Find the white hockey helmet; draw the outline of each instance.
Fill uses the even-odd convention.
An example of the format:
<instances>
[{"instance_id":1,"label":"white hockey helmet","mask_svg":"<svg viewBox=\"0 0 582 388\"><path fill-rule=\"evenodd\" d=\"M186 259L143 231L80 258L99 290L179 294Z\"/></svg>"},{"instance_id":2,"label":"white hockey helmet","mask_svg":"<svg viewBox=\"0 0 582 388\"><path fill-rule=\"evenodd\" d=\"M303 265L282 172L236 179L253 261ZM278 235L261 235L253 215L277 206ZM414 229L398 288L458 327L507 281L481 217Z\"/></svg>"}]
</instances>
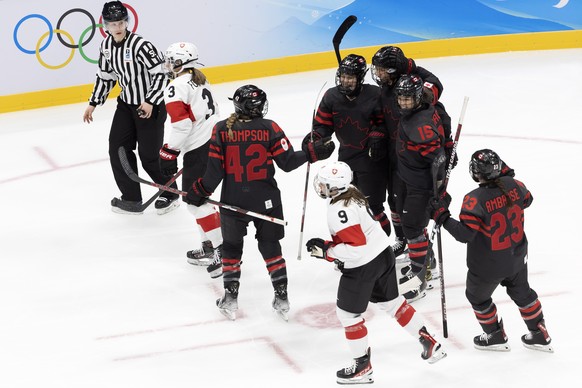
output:
<instances>
[{"instance_id":1,"label":"white hockey helmet","mask_svg":"<svg viewBox=\"0 0 582 388\"><path fill-rule=\"evenodd\" d=\"M165 52L165 61L164 68L167 75L173 78L179 73L188 68L195 68L196 65L202 65L196 61L198 61L198 49L193 43L185 42L178 42L170 45Z\"/></svg>"},{"instance_id":2,"label":"white hockey helmet","mask_svg":"<svg viewBox=\"0 0 582 388\"><path fill-rule=\"evenodd\" d=\"M313 182L316 193L323 198L333 198L340 194L346 192L349 188L353 178L353 173L350 167L344 162L337 161L324 165L315 177Z\"/></svg>"}]
</instances>

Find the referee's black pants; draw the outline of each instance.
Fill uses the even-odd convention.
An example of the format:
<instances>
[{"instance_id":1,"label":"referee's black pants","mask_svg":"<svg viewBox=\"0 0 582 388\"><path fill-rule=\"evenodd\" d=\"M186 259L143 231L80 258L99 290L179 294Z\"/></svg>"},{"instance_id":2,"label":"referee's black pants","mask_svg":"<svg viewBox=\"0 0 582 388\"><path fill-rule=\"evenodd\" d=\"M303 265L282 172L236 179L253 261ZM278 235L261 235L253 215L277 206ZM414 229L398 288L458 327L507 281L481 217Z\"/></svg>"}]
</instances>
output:
<instances>
[{"instance_id":1,"label":"referee's black pants","mask_svg":"<svg viewBox=\"0 0 582 388\"><path fill-rule=\"evenodd\" d=\"M164 103L154 106L150 119L138 118L136 105L130 105L118 98L116 111L113 120L109 136L109 154L112 171L117 185L121 192L123 200L134 201L142 201L140 184L131 180L123 169L118 154L118 150L122 145L125 149L129 163L133 170L139 174L136 157L133 151L137 148L142 167L155 183L164 184L171 178L164 176L161 172L159 164L159 151L163 143L164 129L164 124L167 115ZM171 198L176 198L177 194L165 192L160 196ZM176 182L171 187L177 188Z\"/></svg>"}]
</instances>

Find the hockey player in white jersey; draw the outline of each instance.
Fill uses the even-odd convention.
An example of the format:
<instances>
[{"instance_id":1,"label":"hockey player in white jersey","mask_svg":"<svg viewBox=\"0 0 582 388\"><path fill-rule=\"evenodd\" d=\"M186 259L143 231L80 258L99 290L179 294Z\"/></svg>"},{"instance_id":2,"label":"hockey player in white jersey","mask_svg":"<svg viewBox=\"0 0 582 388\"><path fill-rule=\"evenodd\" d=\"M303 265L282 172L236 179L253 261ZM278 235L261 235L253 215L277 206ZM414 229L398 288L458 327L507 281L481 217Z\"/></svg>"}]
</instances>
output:
<instances>
[{"instance_id":1,"label":"hockey player in white jersey","mask_svg":"<svg viewBox=\"0 0 582 388\"><path fill-rule=\"evenodd\" d=\"M177 157L183 152L183 165L182 190L188 191L196 180L204 175L206 169L210 139L214 125L219 119L218 106L214 100L209 83L203 73L195 67L198 63L198 49L194 44L187 42L178 42L170 45L166 51L165 68L167 74L172 80L164 90L164 99L171 122L171 129L166 132L166 141L159 153L161 169L165 175L174 175L177 171ZM211 278L222 276L221 252L222 238L219 213L213 205L206 203L198 207L188 203L188 210L195 216L202 243L201 248L187 252L188 262L194 265L206 265Z\"/></svg>"},{"instance_id":2,"label":"hockey player in white jersey","mask_svg":"<svg viewBox=\"0 0 582 388\"><path fill-rule=\"evenodd\" d=\"M368 345L367 329L362 315L366 310L369 302L375 303L397 321L409 334L418 339L423 348L421 358L433 364L446 356L441 344L428 332L419 313L398 292L398 283L395 271L395 258L389 240L379 222L375 220L368 206L366 198L355 186L351 185L352 171L345 162L333 162L321 168L314 180L314 188L320 197L329 199L327 221L332 240L313 238L307 242L307 249L313 257L336 263L342 274L339 283L337 295L337 316L344 328L352 359L350 364L337 372L337 383L342 384L359 384L372 383L371 349Z\"/></svg>"}]
</instances>

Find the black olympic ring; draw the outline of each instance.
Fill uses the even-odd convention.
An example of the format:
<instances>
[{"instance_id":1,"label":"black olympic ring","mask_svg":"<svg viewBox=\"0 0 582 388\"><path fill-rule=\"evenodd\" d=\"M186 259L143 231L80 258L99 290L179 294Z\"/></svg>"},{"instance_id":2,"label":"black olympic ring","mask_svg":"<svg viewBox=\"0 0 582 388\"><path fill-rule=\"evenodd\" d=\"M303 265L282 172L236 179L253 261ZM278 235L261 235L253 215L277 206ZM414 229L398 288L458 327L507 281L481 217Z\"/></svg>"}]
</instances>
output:
<instances>
[{"instance_id":1,"label":"black olympic ring","mask_svg":"<svg viewBox=\"0 0 582 388\"><path fill-rule=\"evenodd\" d=\"M95 34L96 29L96 25L94 17L86 10L79 8L75 8L67 11L60 17L57 23L56 28L57 30L61 30L61 24L65 17L72 13L77 12L83 13L90 19L91 23L91 32L89 36L86 40L82 42L82 46L87 45L93 38ZM58 39L62 44L68 48L75 49L79 49L79 44L73 45L66 42L63 39L60 32L56 33Z\"/></svg>"}]
</instances>

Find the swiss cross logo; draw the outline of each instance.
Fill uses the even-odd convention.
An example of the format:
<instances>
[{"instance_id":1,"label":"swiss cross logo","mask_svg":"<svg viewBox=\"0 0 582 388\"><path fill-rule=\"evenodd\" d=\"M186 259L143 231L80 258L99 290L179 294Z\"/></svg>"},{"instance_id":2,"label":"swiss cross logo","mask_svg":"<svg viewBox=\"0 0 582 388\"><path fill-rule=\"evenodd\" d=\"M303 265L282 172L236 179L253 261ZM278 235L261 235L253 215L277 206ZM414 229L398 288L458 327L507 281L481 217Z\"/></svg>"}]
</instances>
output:
<instances>
[{"instance_id":1,"label":"swiss cross logo","mask_svg":"<svg viewBox=\"0 0 582 388\"><path fill-rule=\"evenodd\" d=\"M332 168L332 174L335 175L338 173L338 170L334 168L333 170Z\"/></svg>"}]
</instances>

